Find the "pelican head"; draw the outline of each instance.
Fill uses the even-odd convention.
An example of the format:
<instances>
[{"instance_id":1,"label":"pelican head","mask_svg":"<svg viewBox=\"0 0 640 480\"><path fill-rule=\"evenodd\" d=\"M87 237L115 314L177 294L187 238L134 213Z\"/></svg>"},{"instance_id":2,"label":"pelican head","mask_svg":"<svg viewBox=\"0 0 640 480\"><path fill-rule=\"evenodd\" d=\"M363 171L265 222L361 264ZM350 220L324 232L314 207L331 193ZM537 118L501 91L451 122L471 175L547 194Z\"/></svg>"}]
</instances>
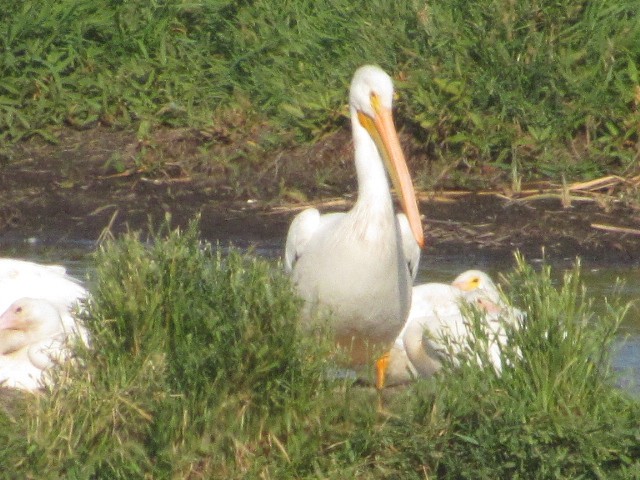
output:
<instances>
[{"instance_id":1,"label":"pelican head","mask_svg":"<svg viewBox=\"0 0 640 480\"><path fill-rule=\"evenodd\" d=\"M424 245L424 237L415 194L411 179L394 124L392 115L393 85L391 78L378 66L366 65L357 69L352 81L350 91L350 105L355 136L359 135L359 129L363 127L373 141L384 164L399 197L402 208L406 215L414 237L421 249Z\"/></svg>"},{"instance_id":2,"label":"pelican head","mask_svg":"<svg viewBox=\"0 0 640 480\"><path fill-rule=\"evenodd\" d=\"M500 304L501 302L499 290L489 275L482 271L478 270L467 270L456 277L452 283L453 286L465 292L474 292L496 304Z\"/></svg>"},{"instance_id":3,"label":"pelican head","mask_svg":"<svg viewBox=\"0 0 640 480\"><path fill-rule=\"evenodd\" d=\"M59 310L51 303L43 299L23 298L14 302L0 317L0 353L6 353L23 347L34 342L56 335L64 330Z\"/></svg>"},{"instance_id":4,"label":"pelican head","mask_svg":"<svg viewBox=\"0 0 640 480\"><path fill-rule=\"evenodd\" d=\"M358 111L373 118L377 115L376 109L372 104L375 98L379 105L391 111L394 90L392 81L388 74L378 67L371 65L366 65L359 68L355 73L352 79L350 90L350 105Z\"/></svg>"}]
</instances>

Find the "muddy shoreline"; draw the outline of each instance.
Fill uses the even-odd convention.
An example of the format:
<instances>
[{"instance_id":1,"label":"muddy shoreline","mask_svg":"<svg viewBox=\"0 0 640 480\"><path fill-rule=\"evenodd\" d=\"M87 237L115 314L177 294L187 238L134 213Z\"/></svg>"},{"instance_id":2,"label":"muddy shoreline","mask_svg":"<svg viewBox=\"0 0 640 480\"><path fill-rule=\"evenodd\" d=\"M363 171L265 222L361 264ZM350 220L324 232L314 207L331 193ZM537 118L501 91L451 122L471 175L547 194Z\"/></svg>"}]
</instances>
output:
<instances>
[{"instance_id":1,"label":"muddy shoreline","mask_svg":"<svg viewBox=\"0 0 640 480\"><path fill-rule=\"evenodd\" d=\"M235 181L237 191L226 183L224 169L186 167L179 162L190 154L197 156L198 135L191 135L188 141L166 138L167 145L156 147L154 154L164 156L163 168L158 171L141 168L132 152L140 151L140 142L130 133L99 129L88 132L64 132L57 146L34 140L17 145L12 151L10 160L0 163L0 243L11 243L34 237L50 242L97 239L107 226L115 234L129 229L146 230L150 225L159 225L168 213L174 225L183 225L200 214L202 235L207 240L251 244L277 244L283 241L291 218L307 204L313 204L325 211L345 210L351 205L355 189L349 149L344 147L344 134L307 149L280 152L265 164L277 163L276 172L247 175L244 186ZM421 192L420 201L427 237L426 255L462 255L511 256L515 249L530 257L540 257L542 248L549 259L583 258L584 262L640 264L640 236L623 230L609 231L601 227L636 229L640 224L640 213L615 199L603 203L585 199L563 206L560 196L542 196L536 200L509 198L498 189L494 192ZM337 158L334 170L344 176L343 197L328 198L317 192L309 192L307 201L294 201L285 194L273 199L270 194L282 184L301 185L300 191L308 191L314 180L313 163L300 166L301 160L319 152L322 162L333 155ZM116 172L111 166L115 151L125 166Z\"/></svg>"}]
</instances>

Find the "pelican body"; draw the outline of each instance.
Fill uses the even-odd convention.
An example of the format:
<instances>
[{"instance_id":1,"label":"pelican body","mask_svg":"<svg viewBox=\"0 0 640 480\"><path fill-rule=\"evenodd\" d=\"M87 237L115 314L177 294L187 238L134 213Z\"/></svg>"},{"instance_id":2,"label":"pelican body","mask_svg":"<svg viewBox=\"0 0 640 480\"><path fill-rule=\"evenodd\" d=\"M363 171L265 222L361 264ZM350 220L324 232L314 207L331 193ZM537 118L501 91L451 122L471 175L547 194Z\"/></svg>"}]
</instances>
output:
<instances>
[{"instance_id":1,"label":"pelican body","mask_svg":"<svg viewBox=\"0 0 640 480\"><path fill-rule=\"evenodd\" d=\"M288 233L285 256L285 264L299 295L305 300L304 317L308 322L316 308L330 312L331 323L337 342L350 349L353 365L368 362L371 347L381 344L388 347L403 326L410 308L412 276L415 272L424 238L414 191L392 118L393 85L389 76L377 66L363 66L356 71L350 87L350 108L358 186L358 198L352 209L345 213L333 213L322 215L312 207L295 216ZM395 215L387 173L395 186L404 214Z\"/></svg>"},{"instance_id":2,"label":"pelican body","mask_svg":"<svg viewBox=\"0 0 640 480\"><path fill-rule=\"evenodd\" d=\"M469 270L459 275L451 284L435 283L427 283L413 287L412 304L408 319L390 351L376 361L377 375L376 388L409 382L415 377L429 377L441 368L442 360L449 355L459 353L467 346L471 336L468 321L465 317L463 305L472 303L483 315L483 322L490 336L488 348L489 359L497 372L501 370L500 344L504 344L507 340L505 333L505 322L514 325L523 318L523 313L517 309L506 304L496 286L486 273L476 270ZM445 337L449 338L451 343L445 342Z\"/></svg>"},{"instance_id":3,"label":"pelican body","mask_svg":"<svg viewBox=\"0 0 640 480\"><path fill-rule=\"evenodd\" d=\"M35 390L41 387L46 380L46 371L57 361L63 360L70 355L67 340L72 336L78 336L86 346L89 342L88 331L73 318L72 312L81 300L87 297L88 292L78 281L67 274L64 266L54 265L45 265L22 260L7 258L0 258L0 320L0 385L25 390Z\"/></svg>"},{"instance_id":4,"label":"pelican body","mask_svg":"<svg viewBox=\"0 0 640 480\"><path fill-rule=\"evenodd\" d=\"M82 299L87 296L87 291L77 280L66 274L65 267L57 265L44 265L27 261L8 258L0 258L0 313L4 312L12 303L23 297L38 298L43 298L60 307L71 309Z\"/></svg>"}]
</instances>

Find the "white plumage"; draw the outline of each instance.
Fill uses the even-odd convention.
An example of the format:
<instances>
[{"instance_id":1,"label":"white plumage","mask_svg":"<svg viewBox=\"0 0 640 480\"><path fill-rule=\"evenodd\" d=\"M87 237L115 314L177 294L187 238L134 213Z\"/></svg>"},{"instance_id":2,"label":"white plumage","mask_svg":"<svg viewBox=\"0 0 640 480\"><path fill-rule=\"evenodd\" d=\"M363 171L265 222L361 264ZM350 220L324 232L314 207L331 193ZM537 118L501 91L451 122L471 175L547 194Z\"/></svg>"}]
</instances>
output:
<instances>
[{"instance_id":1,"label":"white plumage","mask_svg":"<svg viewBox=\"0 0 640 480\"><path fill-rule=\"evenodd\" d=\"M66 274L66 270L63 266L55 265L44 265L28 261L4 258L0 258L0 313L5 311L14 301L24 297L45 299L56 305L69 309L76 305L78 301L87 297L87 290L74 278Z\"/></svg>"},{"instance_id":2,"label":"white plumage","mask_svg":"<svg viewBox=\"0 0 640 480\"><path fill-rule=\"evenodd\" d=\"M4 312L0 317L0 385L28 390L36 390L45 382L47 370L55 364L66 360L70 354L70 345L77 337L87 346L89 342L88 331L73 317L73 312L81 300L87 297L87 291L78 281L67 275L65 268L57 265L43 265L27 261L11 259L0 259L0 312Z\"/></svg>"},{"instance_id":3,"label":"white plumage","mask_svg":"<svg viewBox=\"0 0 640 480\"><path fill-rule=\"evenodd\" d=\"M0 316L0 385L27 390L34 390L46 383L46 371L56 364L66 361L71 355L70 346L78 338L87 345L88 337L86 330L71 317L68 311L61 311L55 304L43 299L22 298L16 301Z\"/></svg>"},{"instance_id":4,"label":"white plumage","mask_svg":"<svg viewBox=\"0 0 640 480\"><path fill-rule=\"evenodd\" d=\"M352 81L350 93L350 106L358 186L358 198L353 208L345 213L320 214L315 208L307 209L296 216L291 224L286 241L285 263L299 294L306 301L305 320L317 307L330 312L337 342L349 348L353 364L367 363L373 345L389 345L403 326L409 311L412 279L415 274L424 239L414 191L394 125L391 112L393 87L390 77L378 67L366 66L357 70ZM404 214L395 215L385 167L396 188Z\"/></svg>"},{"instance_id":5,"label":"white plumage","mask_svg":"<svg viewBox=\"0 0 640 480\"><path fill-rule=\"evenodd\" d=\"M483 325L489 338L487 353L494 369L501 370L500 345L506 342L505 321L514 325L524 314L503 301L497 288L491 279L486 273L476 270L469 270L458 276L451 285L439 283L428 283L413 287L412 305L408 319L390 351L378 360L376 365L378 374L377 383L378 388L407 382L416 377L429 377L440 369L444 358L457 354L468 347L472 336L468 319L463 312L464 304L473 305L483 314Z\"/></svg>"}]
</instances>

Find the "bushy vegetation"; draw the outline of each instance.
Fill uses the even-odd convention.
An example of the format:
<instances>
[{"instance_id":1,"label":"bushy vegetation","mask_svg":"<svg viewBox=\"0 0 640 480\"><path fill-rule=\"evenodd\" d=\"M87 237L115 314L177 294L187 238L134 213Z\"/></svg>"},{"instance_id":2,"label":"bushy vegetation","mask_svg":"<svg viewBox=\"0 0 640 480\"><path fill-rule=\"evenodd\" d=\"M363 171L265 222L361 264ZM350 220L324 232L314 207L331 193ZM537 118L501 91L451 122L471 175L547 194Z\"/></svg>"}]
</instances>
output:
<instances>
[{"instance_id":1,"label":"bushy vegetation","mask_svg":"<svg viewBox=\"0 0 640 480\"><path fill-rule=\"evenodd\" d=\"M332 358L325 343L310 336L302 336L297 327L299 302L291 293L288 279L268 262L232 251L224 257L199 241L194 223L186 233L173 232L149 245L131 233L119 241L108 241L97 254L97 268L92 300L83 315L92 333L92 349L80 353L80 361L60 375L59 387L36 399L27 407L26 424L19 423L9 428L28 429L27 438L4 443L0 456L4 471L24 472L20 476L67 478L139 478L152 473L154 477L209 478L214 473L228 479L258 472L269 458L287 456L281 445L293 431L298 431L297 441L302 443L315 430L313 412L319 394L327 396L326 366Z\"/></svg>"},{"instance_id":2,"label":"bushy vegetation","mask_svg":"<svg viewBox=\"0 0 640 480\"><path fill-rule=\"evenodd\" d=\"M221 128L233 117L231 129L265 123L282 144L283 139L310 140L344 122L347 85L355 68L364 63L377 63L394 75L401 93L398 118L431 158L470 164L489 163L525 176L590 177L609 171L624 173L633 167L637 155L640 91L640 24L636 2L539 1L517 2L498 0L427 2L356 2L210 1L191 3L180 0L147 1L59 0L48 2L8 0L0 14L0 132L4 141L38 134L53 140L53 126L65 124L84 129L98 122L118 126L136 126L143 137L158 124ZM261 140L266 148L273 147L274 137L266 134Z\"/></svg>"},{"instance_id":3,"label":"bushy vegetation","mask_svg":"<svg viewBox=\"0 0 640 480\"><path fill-rule=\"evenodd\" d=\"M512 299L527 312L522 328L509 331L510 343L502 350L503 373L478 369L475 351L459 368L448 364L437 378L383 393L384 412L377 412L377 395L373 389L334 377L336 357L324 333L300 332L297 320L300 305L278 265L232 250L224 255L199 240L195 223L185 231L164 231L147 242L134 233L106 243L97 254L92 300L82 315L92 333L92 349L78 351L78 361L59 372L56 386L36 396L2 393L0 464L5 478L571 478L636 478L640 473L640 403L615 387L608 360L611 344L626 307L612 300L597 319L579 280L578 266L557 285L547 267L537 273L522 260L507 281Z\"/></svg>"},{"instance_id":4,"label":"bushy vegetation","mask_svg":"<svg viewBox=\"0 0 640 480\"><path fill-rule=\"evenodd\" d=\"M640 404L614 388L609 356L617 329L627 309L614 298L605 301L604 313L596 318L593 312L593 301L581 285L579 264L557 280L547 265L538 273L519 256L516 269L507 277L509 297L526 312L523 320L508 330L509 343L501 350L502 372L478 369L478 355L490 365L480 334L480 348L466 354L460 367L446 365L433 398L428 401L416 395L410 410L412 423L405 425L406 436L411 428L420 432L421 439L403 440L404 461L418 468L424 464L440 478L635 478L640 472L640 424L638 420ZM481 332L478 319L474 318L474 330Z\"/></svg>"}]
</instances>

